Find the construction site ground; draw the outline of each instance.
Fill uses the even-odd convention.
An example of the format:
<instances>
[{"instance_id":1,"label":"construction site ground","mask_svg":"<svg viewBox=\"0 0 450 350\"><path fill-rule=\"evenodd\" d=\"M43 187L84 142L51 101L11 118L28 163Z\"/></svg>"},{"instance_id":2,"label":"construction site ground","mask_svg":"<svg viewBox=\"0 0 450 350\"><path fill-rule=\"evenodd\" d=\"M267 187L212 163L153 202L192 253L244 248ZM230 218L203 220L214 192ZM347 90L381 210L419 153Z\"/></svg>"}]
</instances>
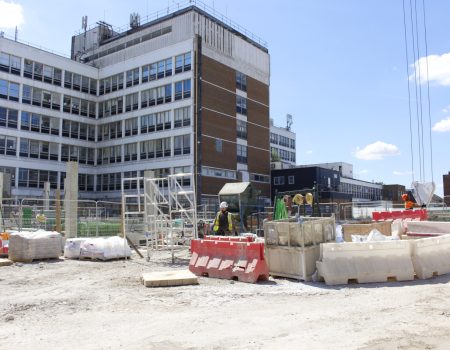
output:
<instances>
[{"instance_id":1,"label":"construction site ground","mask_svg":"<svg viewBox=\"0 0 450 350\"><path fill-rule=\"evenodd\" d=\"M322 283L305 283L284 279L274 279L258 284L249 284L220 279L199 278L200 285L163 288L145 288L139 279L143 272L160 271L170 269L187 269L189 258L188 251L177 253L178 257L174 266L167 252L154 253L150 263L135 256L129 261L120 260L108 262L68 260L47 261L0 267L0 349L270 349L450 349L450 275L439 276L429 280L329 287Z\"/></svg>"}]
</instances>

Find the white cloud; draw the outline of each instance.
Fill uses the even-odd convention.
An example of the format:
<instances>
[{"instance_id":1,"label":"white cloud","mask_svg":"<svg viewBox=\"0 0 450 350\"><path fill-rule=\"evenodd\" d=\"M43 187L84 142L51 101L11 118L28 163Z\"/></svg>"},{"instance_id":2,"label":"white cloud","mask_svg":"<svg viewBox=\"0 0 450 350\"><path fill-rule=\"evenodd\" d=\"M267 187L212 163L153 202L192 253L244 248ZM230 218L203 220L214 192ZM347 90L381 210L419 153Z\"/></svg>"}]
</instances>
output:
<instances>
[{"instance_id":1,"label":"white cloud","mask_svg":"<svg viewBox=\"0 0 450 350\"><path fill-rule=\"evenodd\" d=\"M22 5L18 4L8 1L0 0L0 28L14 28L15 26L19 26L24 23L23 10Z\"/></svg>"},{"instance_id":2,"label":"white cloud","mask_svg":"<svg viewBox=\"0 0 450 350\"><path fill-rule=\"evenodd\" d=\"M433 126L432 130L438 132L445 132L450 131L450 117L446 117L448 118L442 120L438 122Z\"/></svg>"},{"instance_id":3,"label":"white cloud","mask_svg":"<svg viewBox=\"0 0 450 350\"><path fill-rule=\"evenodd\" d=\"M396 145L390 144L381 141L377 141L373 143L368 145L361 149L358 146L354 153L355 157L359 159L366 160L380 160L387 156L399 155L400 151Z\"/></svg>"},{"instance_id":4,"label":"white cloud","mask_svg":"<svg viewBox=\"0 0 450 350\"><path fill-rule=\"evenodd\" d=\"M405 176L410 175L413 173L410 171L398 171L394 170L393 173L393 175L400 176Z\"/></svg>"},{"instance_id":5,"label":"white cloud","mask_svg":"<svg viewBox=\"0 0 450 350\"><path fill-rule=\"evenodd\" d=\"M441 55L428 55L428 65L429 81L437 83L439 85L450 86L450 53L446 53ZM421 82L424 83L427 81L427 56L421 58L413 64L417 75L420 68L420 74ZM410 75L410 79L414 79L414 73Z\"/></svg>"},{"instance_id":6,"label":"white cloud","mask_svg":"<svg viewBox=\"0 0 450 350\"><path fill-rule=\"evenodd\" d=\"M441 112L446 113L448 113L450 110L450 105L449 105L445 107L441 110Z\"/></svg>"}]
</instances>

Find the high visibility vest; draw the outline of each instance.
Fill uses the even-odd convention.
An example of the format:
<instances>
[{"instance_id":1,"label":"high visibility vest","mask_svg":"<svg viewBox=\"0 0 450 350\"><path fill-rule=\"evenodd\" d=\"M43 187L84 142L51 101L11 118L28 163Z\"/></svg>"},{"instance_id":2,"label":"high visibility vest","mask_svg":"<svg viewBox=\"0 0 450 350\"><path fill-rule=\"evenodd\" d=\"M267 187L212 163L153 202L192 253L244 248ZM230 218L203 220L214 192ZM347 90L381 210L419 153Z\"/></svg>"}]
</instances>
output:
<instances>
[{"instance_id":1,"label":"high visibility vest","mask_svg":"<svg viewBox=\"0 0 450 350\"><path fill-rule=\"evenodd\" d=\"M405 209L413 209L413 208L415 205L415 203L411 201L407 201L409 200L405 201Z\"/></svg>"},{"instance_id":2,"label":"high visibility vest","mask_svg":"<svg viewBox=\"0 0 450 350\"><path fill-rule=\"evenodd\" d=\"M220 210L217 214L214 222L213 231L217 232L219 228L219 217L221 213ZM228 222L228 229L231 233L232 229L232 215L229 211L227 216Z\"/></svg>"}]
</instances>

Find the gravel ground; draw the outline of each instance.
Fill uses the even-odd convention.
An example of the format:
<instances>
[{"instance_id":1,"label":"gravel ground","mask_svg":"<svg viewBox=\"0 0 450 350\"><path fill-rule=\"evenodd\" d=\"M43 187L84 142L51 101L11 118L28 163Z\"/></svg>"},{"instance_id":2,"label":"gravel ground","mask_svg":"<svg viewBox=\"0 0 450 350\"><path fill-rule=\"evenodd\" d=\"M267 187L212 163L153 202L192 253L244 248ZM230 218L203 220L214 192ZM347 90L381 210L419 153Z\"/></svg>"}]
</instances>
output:
<instances>
[{"instance_id":1,"label":"gravel ground","mask_svg":"<svg viewBox=\"0 0 450 350\"><path fill-rule=\"evenodd\" d=\"M145 288L140 281L141 273L146 272L188 268L188 252L178 252L176 263L172 265L168 253L162 252L154 254L150 262L135 257L131 260L104 262L66 260L48 261L0 267L0 349L224 349L450 349L450 274L425 281L419 281L328 287L322 283L304 283L283 279L271 279L265 283L251 284L199 277L200 285L163 288Z\"/></svg>"}]
</instances>

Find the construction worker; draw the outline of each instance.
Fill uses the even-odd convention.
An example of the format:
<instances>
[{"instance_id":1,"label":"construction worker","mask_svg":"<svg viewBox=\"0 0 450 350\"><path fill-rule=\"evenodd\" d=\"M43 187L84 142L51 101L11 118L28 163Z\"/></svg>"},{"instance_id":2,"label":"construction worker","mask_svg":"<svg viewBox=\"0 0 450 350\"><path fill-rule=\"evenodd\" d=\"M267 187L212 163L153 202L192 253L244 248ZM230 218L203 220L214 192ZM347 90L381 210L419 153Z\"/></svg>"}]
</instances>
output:
<instances>
[{"instance_id":1,"label":"construction worker","mask_svg":"<svg viewBox=\"0 0 450 350\"><path fill-rule=\"evenodd\" d=\"M218 235L222 235L222 236L231 234L233 226L232 221L232 214L227 210L229 205L225 202L221 202L223 203L220 203L220 210L217 214L214 222L213 231Z\"/></svg>"},{"instance_id":2,"label":"construction worker","mask_svg":"<svg viewBox=\"0 0 450 350\"><path fill-rule=\"evenodd\" d=\"M404 193L401 197L404 202L404 206L406 210L412 210L414 208L415 204L413 201L409 200L409 198L408 194Z\"/></svg>"}]
</instances>

